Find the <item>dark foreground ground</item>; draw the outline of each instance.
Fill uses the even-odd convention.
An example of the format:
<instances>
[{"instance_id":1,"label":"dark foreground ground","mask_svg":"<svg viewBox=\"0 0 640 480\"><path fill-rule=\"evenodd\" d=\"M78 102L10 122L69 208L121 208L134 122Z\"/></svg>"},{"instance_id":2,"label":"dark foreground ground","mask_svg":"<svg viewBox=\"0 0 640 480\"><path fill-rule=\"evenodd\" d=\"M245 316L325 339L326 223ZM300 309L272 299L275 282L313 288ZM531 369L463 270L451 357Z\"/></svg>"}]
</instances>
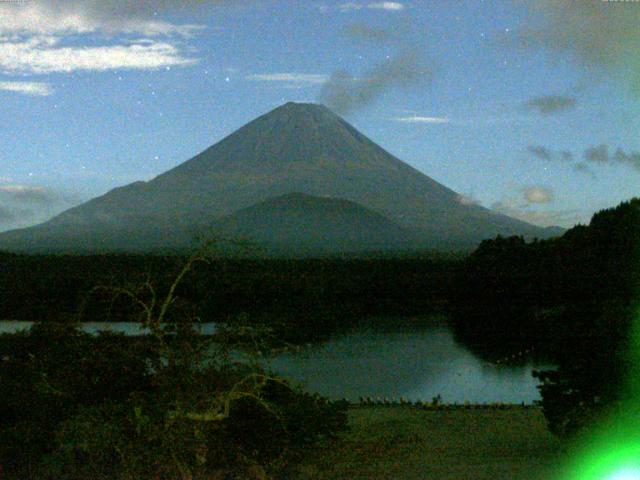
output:
<instances>
[{"instance_id":1,"label":"dark foreground ground","mask_svg":"<svg viewBox=\"0 0 640 480\"><path fill-rule=\"evenodd\" d=\"M308 461L301 469L299 480L324 479L430 480L555 480L554 472L563 460L565 448L546 428L544 417L538 408L517 408L506 410L472 410L426 411L404 406L380 407L353 407L349 413L350 432L340 439L323 445L312 452Z\"/></svg>"}]
</instances>

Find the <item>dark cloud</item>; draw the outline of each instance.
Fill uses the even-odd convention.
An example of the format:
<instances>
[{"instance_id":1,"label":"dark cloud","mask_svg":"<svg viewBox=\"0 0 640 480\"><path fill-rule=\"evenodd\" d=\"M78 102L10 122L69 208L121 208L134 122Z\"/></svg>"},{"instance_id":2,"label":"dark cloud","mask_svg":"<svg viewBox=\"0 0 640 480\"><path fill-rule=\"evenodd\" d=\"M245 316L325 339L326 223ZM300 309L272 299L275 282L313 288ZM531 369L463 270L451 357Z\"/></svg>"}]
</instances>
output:
<instances>
[{"instance_id":1,"label":"dark cloud","mask_svg":"<svg viewBox=\"0 0 640 480\"><path fill-rule=\"evenodd\" d=\"M583 155L584 161L603 164L620 164L629 166L640 171L640 152L631 152L627 153L619 147L613 154L608 153L610 148L607 144L602 144L597 146L591 147L585 150Z\"/></svg>"},{"instance_id":2,"label":"dark cloud","mask_svg":"<svg viewBox=\"0 0 640 480\"><path fill-rule=\"evenodd\" d=\"M346 27L345 33L349 38L371 42L376 42L383 43L393 38L393 34L389 30L364 24L353 24Z\"/></svg>"},{"instance_id":3,"label":"dark cloud","mask_svg":"<svg viewBox=\"0 0 640 480\"><path fill-rule=\"evenodd\" d=\"M555 151L543 146L539 145L529 145L526 150L535 157L541 160L549 161L558 160L565 162L569 162L573 161L574 157L572 152L568 151Z\"/></svg>"},{"instance_id":4,"label":"dark cloud","mask_svg":"<svg viewBox=\"0 0 640 480\"><path fill-rule=\"evenodd\" d=\"M552 152L544 146L534 145L530 145L527 147L527 151L537 158L542 160L551 161L552 159Z\"/></svg>"},{"instance_id":5,"label":"dark cloud","mask_svg":"<svg viewBox=\"0 0 640 480\"><path fill-rule=\"evenodd\" d=\"M574 165L574 169L579 172L590 175L593 179L595 176L594 172L593 172L585 161L582 161Z\"/></svg>"},{"instance_id":6,"label":"dark cloud","mask_svg":"<svg viewBox=\"0 0 640 480\"><path fill-rule=\"evenodd\" d=\"M526 4L530 9L527 25L507 37L507 41L522 48L531 49L540 49L569 57L579 64L589 67L595 66L623 74L625 78L629 79L632 87L637 89L640 84L640 62L634 61L640 48L640 9L637 2L626 1L578 0L536 0Z\"/></svg>"},{"instance_id":7,"label":"dark cloud","mask_svg":"<svg viewBox=\"0 0 640 480\"><path fill-rule=\"evenodd\" d=\"M576 100L574 97L562 95L549 95L547 96L541 96L532 98L524 104L524 107L529 110L536 111L543 115L548 115L553 114L573 108L576 104Z\"/></svg>"},{"instance_id":8,"label":"dark cloud","mask_svg":"<svg viewBox=\"0 0 640 480\"><path fill-rule=\"evenodd\" d=\"M573 161L574 157L572 152L568 151L562 151L560 154L562 160L566 162L570 162Z\"/></svg>"},{"instance_id":9,"label":"dark cloud","mask_svg":"<svg viewBox=\"0 0 640 480\"><path fill-rule=\"evenodd\" d=\"M602 144L586 148L582 155L582 162L574 163L573 167L577 171L595 176L588 164L624 165L640 171L640 152L625 152L622 148L617 148L614 153L610 153L610 146L606 144ZM536 158L545 161L554 161L558 160L566 163L570 163L577 160L573 153L569 151L555 151L543 146L537 145L529 145L526 150Z\"/></svg>"},{"instance_id":10,"label":"dark cloud","mask_svg":"<svg viewBox=\"0 0 640 480\"><path fill-rule=\"evenodd\" d=\"M39 0L31 0L38 4L50 6L52 10L65 13L71 11L84 15L103 20L112 20L124 17L145 17L150 18L166 12L195 9L201 7L241 4L243 0L122 0Z\"/></svg>"},{"instance_id":11,"label":"dark cloud","mask_svg":"<svg viewBox=\"0 0 640 480\"><path fill-rule=\"evenodd\" d=\"M609 158L608 145L603 144L588 148L584 151L583 156L584 159L589 162L602 163L608 163L610 159Z\"/></svg>"},{"instance_id":12,"label":"dark cloud","mask_svg":"<svg viewBox=\"0 0 640 480\"><path fill-rule=\"evenodd\" d=\"M372 67L362 75L356 75L348 71L341 70L334 72L324 84L318 96L317 100L340 114L347 114L367 106L390 90L398 88L408 88L423 84L431 81L433 74L433 68L425 62L422 57L424 49L418 45L408 42L404 39L412 28L411 22L405 19L396 24L393 31L379 28L364 24L355 24L348 27L345 32L351 38L376 44L382 44L393 41L396 52ZM381 7L387 4L391 5L394 2L383 2L379 4L370 4L371 9Z\"/></svg>"},{"instance_id":13,"label":"dark cloud","mask_svg":"<svg viewBox=\"0 0 640 480\"><path fill-rule=\"evenodd\" d=\"M342 114L347 114L369 105L388 90L395 88L406 88L426 81L430 81L432 77L432 71L422 63L416 53L410 52L388 59L377 65L362 77L356 77L345 71L339 71L333 74L323 86L319 95L318 100L336 112Z\"/></svg>"},{"instance_id":14,"label":"dark cloud","mask_svg":"<svg viewBox=\"0 0 640 480\"><path fill-rule=\"evenodd\" d=\"M619 147L613 155L613 160L616 162L626 164L640 171L640 152L632 152L626 153L622 150Z\"/></svg>"}]
</instances>

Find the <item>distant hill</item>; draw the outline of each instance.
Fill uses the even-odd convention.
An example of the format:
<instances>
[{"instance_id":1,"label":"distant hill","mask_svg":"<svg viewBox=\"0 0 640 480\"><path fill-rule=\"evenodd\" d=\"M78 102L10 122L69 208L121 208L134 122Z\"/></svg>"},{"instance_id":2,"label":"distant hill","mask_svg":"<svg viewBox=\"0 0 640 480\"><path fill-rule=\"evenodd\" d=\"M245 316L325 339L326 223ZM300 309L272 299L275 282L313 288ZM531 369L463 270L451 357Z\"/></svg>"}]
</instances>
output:
<instances>
[{"instance_id":1,"label":"distant hill","mask_svg":"<svg viewBox=\"0 0 640 480\"><path fill-rule=\"evenodd\" d=\"M204 224L227 226L235 214L250 223L251 212L239 212L250 207L267 208L260 203L296 192L312 196L347 200L384 217L388 220L389 233L377 234L379 239L392 237L398 230L416 232L425 246L447 250L472 247L482 240L499 234L544 238L559 234L562 230L541 228L463 201L463 197L391 155L322 105L288 103L254 120L190 160L146 182L137 182L117 189L64 212L46 223L33 227L0 234L0 249L23 251L57 251L82 252L106 250L141 251L189 245L193 229ZM297 238L281 224L280 233L262 232L259 238ZM318 238L333 238L331 234L318 233Z\"/></svg>"},{"instance_id":2,"label":"distant hill","mask_svg":"<svg viewBox=\"0 0 640 480\"><path fill-rule=\"evenodd\" d=\"M420 242L419 235L394 223L382 215L349 200L317 197L300 193L292 193L264 201L230 215L212 225L212 231L219 232L227 238L243 238L263 246L268 251L284 254L288 252L297 253L329 253L375 251L411 248Z\"/></svg>"}]
</instances>

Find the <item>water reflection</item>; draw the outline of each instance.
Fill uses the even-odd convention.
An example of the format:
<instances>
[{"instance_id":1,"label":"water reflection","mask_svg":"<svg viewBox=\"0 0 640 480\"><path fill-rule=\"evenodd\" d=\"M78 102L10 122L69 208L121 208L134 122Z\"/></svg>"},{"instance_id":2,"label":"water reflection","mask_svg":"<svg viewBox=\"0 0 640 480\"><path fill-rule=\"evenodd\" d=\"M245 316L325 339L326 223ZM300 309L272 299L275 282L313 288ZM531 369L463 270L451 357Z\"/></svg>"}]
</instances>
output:
<instances>
[{"instance_id":1,"label":"water reflection","mask_svg":"<svg viewBox=\"0 0 640 480\"><path fill-rule=\"evenodd\" d=\"M133 336L143 335L149 333L149 329L142 327L140 323L136 322L82 322L82 330L91 334L97 334L102 331L116 333L122 333ZM27 330L32 326L34 322L24 321L16 321L6 320L0 322L0 334L5 333L13 333ZM204 323L199 325L199 329L202 334L209 335L215 332L215 324L211 323Z\"/></svg>"},{"instance_id":2,"label":"water reflection","mask_svg":"<svg viewBox=\"0 0 640 480\"><path fill-rule=\"evenodd\" d=\"M438 394L446 402L531 402L539 399L536 380L531 375L532 369L545 367L529 365L509 367L492 365L479 359L456 343L450 330L443 324L401 331L386 328L384 332L377 329L367 328L349 333L323 344L309 347L297 353L286 353L271 359L269 364L273 370L296 383L301 383L305 389L330 398L356 400L361 396L429 401ZM130 335L140 335L147 332L137 323L88 322L83 324L83 330L94 334L100 331L121 332ZM0 321L0 333L10 333L29 328L32 322ZM202 324L201 332L208 335L215 330L215 324Z\"/></svg>"},{"instance_id":3,"label":"water reflection","mask_svg":"<svg viewBox=\"0 0 640 480\"><path fill-rule=\"evenodd\" d=\"M438 326L411 332L381 333L370 330L352 333L322 345L311 347L300 353L282 355L272 360L271 365L275 371L292 380L301 382L306 389L331 398L345 398L356 401L361 396L396 398L404 397L410 400L430 400L439 394L445 402L531 402L540 398L536 386L538 381L531 376L532 364L514 367L496 366L478 359L455 342L449 328Z\"/></svg>"}]
</instances>

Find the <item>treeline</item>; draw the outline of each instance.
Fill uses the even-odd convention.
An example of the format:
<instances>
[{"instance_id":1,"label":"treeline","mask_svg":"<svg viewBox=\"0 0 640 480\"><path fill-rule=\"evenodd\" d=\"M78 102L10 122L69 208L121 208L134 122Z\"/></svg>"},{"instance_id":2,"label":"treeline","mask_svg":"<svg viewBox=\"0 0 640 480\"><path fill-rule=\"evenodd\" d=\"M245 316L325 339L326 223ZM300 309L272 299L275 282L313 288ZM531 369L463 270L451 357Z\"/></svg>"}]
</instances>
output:
<instances>
[{"instance_id":1,"label":"treeline","mask_svg":"<svg viewBox=\"0 0 640 480\"><path fill-rule=\"evenodd\" d=\"M387 315L408 315L441 312L446 306L459 258L452 256L428 256L413 258L297 259L234 259L210 258L208 262L196 264L177 292L178 303L201 321L233 321L238 320L268 324L293 341L307 341L353 323L364 316ZM0 319L35 320L53 321L78 316L87 321L120 321L133 319L137 311L127 299L114 300L113 290L95 290L98 286L125 287L146 298L151 294L145 283L151 284L158 294L164 293L184 264L186 258L178 256L109 255L83 256L31 256L0 254L0 261Z\"/></svg>"},{"instance_id":2,"label":"treeline","mask_svg":"<svg viewBox=\"0 0 640 480\"><path fill-rule=\"evenodd\" d=\"M451 303L455 329L459 338L481 350L485 347L486 353L499 355L533 347L542 353L555 357L568 347L566 341L574 341L577 337L586 342L589 335L602 334L594 331L594 322L608 312L617 311L632 303L638 292L640 233L640 199L634 199L617 207L596 213L588 226L576 226L558 238L527 243L522 237L497 238L483 242L464 263L455 282L454 297ZM609 324L608 334L623 326L615 324Z\"/></svg>"},{"instance_id":3,"label":"treeline","mask_svg":"<svg viewBox=\"0 0 640 480\"><path fill-rule=\"evenodd\" d=\"M640 287L640 199L633 199L616 207L596 213L588 226L576 226L559 238L527 243L520 237L500 238L483 242L464 263L455 282L452 320L457 337L481 355L495 357L533 348L536 354L558 365L558 371L538 373L547 382L541 387L546 413L552 428L560 433L567 433L579 427L591 414L584 413L615 402L628 369L630 329L632 321L637 313Z\"/></svg>"}]
</instances>

